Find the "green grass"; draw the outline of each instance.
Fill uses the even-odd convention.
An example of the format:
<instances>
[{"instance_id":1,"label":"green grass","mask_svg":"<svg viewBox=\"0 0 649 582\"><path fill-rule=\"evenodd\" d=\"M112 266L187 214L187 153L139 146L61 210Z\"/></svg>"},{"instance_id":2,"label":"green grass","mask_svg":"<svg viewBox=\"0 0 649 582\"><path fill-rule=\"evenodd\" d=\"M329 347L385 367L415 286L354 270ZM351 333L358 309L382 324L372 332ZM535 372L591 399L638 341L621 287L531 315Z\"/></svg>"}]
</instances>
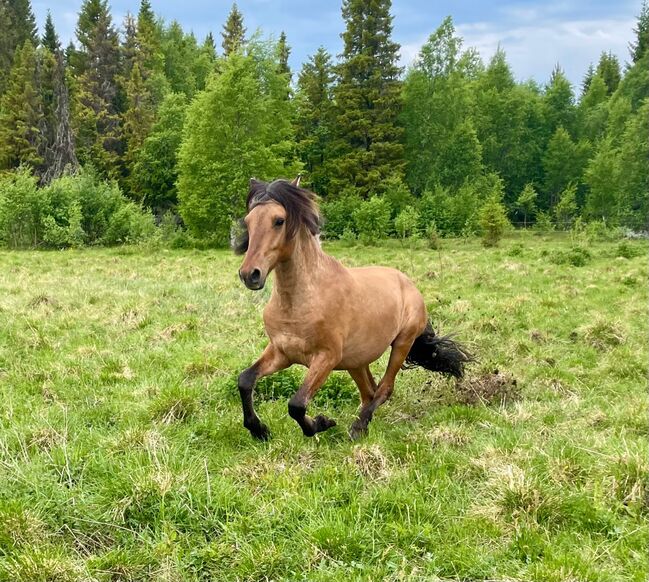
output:
<instances>
[{"instance_id":1,"label":"green grass","mask_svg":"<svg viewBox=\"0 0 649 582\"><path fill-rule=\"evenodd\" d=\"M645 581L647 574L648 515L647 374L647 246L640 242L589 243L587 253L574 251L568 239L528 237L505 240L499 248L484 250L477 241L444 241L441 251L411 249L396 242L368 249L329 244L326 249L348 265L381 264L399 267L418 283L437 329L456 332L481 358L469 373L474 379L495 368L517 379L520 397L506 405L461 404L450 381L413 369L400 374L393 399L376 414L367 439L354 445L345 434L357 411L356 389L344 373L335 374L310 409L336 417L339 426L309 441L287 414L286 401L304 374L300 368L262 382L257 400L259 413L274 433L269 443L255 442L241 425L236 377L266 345L260 314L270 292L250 293L237 280L239 259L224 251L173 251L126 248L84 251L0 253L0 581L124 580L450 580Z\"/></svg>"}]
</instances>

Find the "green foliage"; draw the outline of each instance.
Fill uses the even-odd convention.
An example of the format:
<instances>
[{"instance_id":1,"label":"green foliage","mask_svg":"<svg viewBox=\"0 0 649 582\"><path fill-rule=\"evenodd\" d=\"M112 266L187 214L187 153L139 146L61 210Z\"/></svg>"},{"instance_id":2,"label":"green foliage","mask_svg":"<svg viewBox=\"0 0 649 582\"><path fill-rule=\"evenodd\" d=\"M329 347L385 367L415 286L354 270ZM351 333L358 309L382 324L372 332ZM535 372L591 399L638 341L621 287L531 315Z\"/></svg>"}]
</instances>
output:
<instances>
[{"instance_id":1,"label":"green foliage","mask_svg":"<svg viewBox=\"0 0 649 582\"><path fill-rule=\"evenodd\" d=\"M398 236L403 239L415 236L418 234L418 227L420 220L419 212L413 207L407 207L400 211L396 218L394 220L395 230Z\"/></svg>"},{"instance_id":2,"label":"green foliage","mask_svg":"<svg viewBox=\"0 0 649 582\"><path fill-rule=\"evenodd\" d=\"M138 242L152 236L154 229L152 216L125 199L117 185L102 182L92 170L86 170L74 176L65 176L52 181L47 187L39 188L27 169L23 168L2 178L0 182L0 242L11 248L37 247L42 246L55 248L99 244L107 245Z\"/></svg>"},{"instance_id":3,"label":"green foliage","mask_svg":"<svg viewBox=\"0 0 649 582\"><path fill-rule=\"evenodd\" d=\"M307 178L313 190L324 197L328 192L330 170L328 166L331 150L331 141L333 133L333 114L332 91L334 76L330 54L321 46L316 53L303 66L298 78L297 91L295 96L296 110L295 130L298 153L307 173Z\"/></svg>"},{"instance_id":4,"label":"green foliage","mask_svg":"<svg viewBox=\"0 0 649 582\"><path fill-rule=\"evenodd\" d=\"M198 95L188 108L184 136L179 155L178 193L181 214L191 233L196 236L211 239L215 245L228 245L232 220L244 212L244 204L250 178L255 177L270 179L297 174L299 167L293 160L293 136L291 124L291 104L285 98L285 78L277 73L277 65L273 57L273 51L252 43L248 54L233 53L223 62L221 75L211 79L205 91Z\"/></svg>"},{"instance_id":5,"label":"green foliage","mask_svg":"<svg viewBox=\"0 0 649 582\"><path fill-rule=\"evenodd\" d=\"M0 169L10 169L22 164L37 167L42 163L41 151L42 137L39 125L41 120L43 103L38 84L36 51L30 41L25 41L24 45L17 50L5 92L0 101Z\"/></svg>"},{"instance_id":6,"label":"green foliage","mask_svg":"<svg viewBox=\"0 0 649 582\"><path fill-rule=\"evenodd\" d=\"M564 190L561 194L559 200L554 209L555 217L560 228L567 230L571 227L577 213L576 188L575 184L571 183Z\"/></svg>"},{"instance_id":7,"label":"green foliage","mask_svg":"<svg viewBox=\"0 0 649 582\"><path fill-rule=\"evenodd\" d=\"M342 35L344 46L341 63L337 66L338 82L334 88L336 133L332 145L335 155L331 165L337 169L331 176L331 191L336 194L347 188L357 188L360 194L365 197L380 191L382 182L390 175L401 172L404 166L402 141L402 130L397 123L401 107L401 102L398 59L399 45L392 40L392 17L390 13L390 0L374 0L368 3L363 0L343 0L342 13L347 28Z\"/></svg>"},{"instance_id":8,"label":"green foliage","mask_svg":"<svg viewBox=\"0 0 649 582\"><path fill-rule=\"evenodd\" d=\"M353 217L355 225L361 241L366 244L375 244L378 240L387 237L390 225L390 206L387 200L379 196L374 196L369 199L362 201L353 212Z\"/></svg>"},{"instance_id":9,"label":"green foliage","mask_svg":"<svg viewBox=\"0 0 649 582\"><path fill-rule=\"evenodd\" d=\"M526 184L525 188L521 192L516 202L516 208L523 213L524 219L524 227L527 228L528 217L532 217L536 210L537 193L532 184Z\"/></svg>"},{"instance_id":10,"label":"green foliage","mask_svg":"<svg viewBox=\"0 0 649 582\"><path fill-rule=\"evenodd\" d=\"M182 134L187 107L187 100L183 94L169 93L165 98L158 111L158 118L137 154L132 176L133 190L139 193L144 204L152 209L158 214L177 205L177 199L176 184L178 176L177 158L182 138Z\"/></svg>"},{"instance_id":11,"label":"green foliage","mask_svg":"<svg viewBox=\"0 0 649 582\"><path fill-rule=\"evenodd\" d=\"M324 219L324 231L327 238L341 238L345 232L353 233L355 225L353 214L361 203L361 199L354 189L343 192L343 193L337 197L331 199L327 199L321 204L321 208Z\"/></svg>"},{"instance_id":12,"label":"green foliage","mask_svg":"<svg viewBox=\"0 0 649 582\"><path fill-rule=\"evenodd\" d=\"M405 149L407 164L406 173L409 184L415 192L421 193L439 184L445 187L458 187L469 177L473 177L481 173L481 146L471 118L471 94L470 79L474 71L473 52L460 53L462 39L456 36L452 21L449 16L429 38L422 48L413 68L408 72L403 89L404 100L402 117L404 124L406 145Z\"/></svg>"},{"instance_id":13,"label":"green foliage","mask_svg":"<svg viewBox=\"0 0 649 582\"><path fill-rule=\"evenodd\" d=\"M482 242L485 247L490 247L497 246L498 242L501 240L507 229L511 226L507 217L507 212L505 207L497 196L492 195L480 209L479 223L481 228Z\"/></svg>"},{"instance_id":14,"label":"green foliage","mask_svg":"<svg viewBox=\"0 0 649 582\"><path fill-rule=\"evenodd\" d=\"M234 2L222 31L222 39L223 54L226 57L244 47L246 30L243 24L243 16Z\"/></svg>"}]
</instances>

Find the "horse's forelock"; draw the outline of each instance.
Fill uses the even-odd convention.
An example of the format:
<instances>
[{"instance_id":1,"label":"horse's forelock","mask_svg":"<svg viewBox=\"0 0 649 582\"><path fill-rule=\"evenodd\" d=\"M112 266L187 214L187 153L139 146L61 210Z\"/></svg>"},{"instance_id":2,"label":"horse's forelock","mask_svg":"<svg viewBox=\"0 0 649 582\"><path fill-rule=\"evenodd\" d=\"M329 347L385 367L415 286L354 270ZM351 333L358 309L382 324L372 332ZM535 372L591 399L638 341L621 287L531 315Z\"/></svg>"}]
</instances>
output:
<instances>
[{"instance_id":1,"label":"horse's forelock","mask_svg":"<svg viewBox=\"0 0 649 582\"><path fill-rule=\"evenodd\" d=\"M316 235L320 232L320 217L316 201L315 194L288 181L279 179L269 183L252 180L247 202L248 211L260 204L271 201L277 202L286 209L287 216L286 227L288 236L292 238L303 224L311 234Z\"/></svg>"}]
</instances>

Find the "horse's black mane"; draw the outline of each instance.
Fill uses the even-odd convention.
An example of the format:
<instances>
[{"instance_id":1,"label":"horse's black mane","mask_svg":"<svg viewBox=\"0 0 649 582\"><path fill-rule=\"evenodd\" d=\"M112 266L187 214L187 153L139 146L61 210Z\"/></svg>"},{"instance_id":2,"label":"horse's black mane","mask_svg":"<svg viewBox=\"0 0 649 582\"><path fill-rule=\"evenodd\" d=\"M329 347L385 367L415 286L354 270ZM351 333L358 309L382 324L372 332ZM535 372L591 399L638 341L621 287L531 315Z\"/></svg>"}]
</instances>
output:
<instances>
[{"instance_id":1,"label":"horse's black mane","mask_svg":"<svg viewBox=\"0 0 649 582\"><path fill-rule=\"evenodd\" d=\"M273 201L283 206L286 211L286 235L289 239L295 236L302 225L314 236L320 232L321 221L316 201L316 195L308 190L301 188L285 179L278 179L269 183L253 179L250 182L250 188L247 199L247 211L250 212L255 206ZM236 254L243 254L248 250L249 236L243 219L239 223L239 234L233 238L233 248Z\"/></svg>"}]
</instances>

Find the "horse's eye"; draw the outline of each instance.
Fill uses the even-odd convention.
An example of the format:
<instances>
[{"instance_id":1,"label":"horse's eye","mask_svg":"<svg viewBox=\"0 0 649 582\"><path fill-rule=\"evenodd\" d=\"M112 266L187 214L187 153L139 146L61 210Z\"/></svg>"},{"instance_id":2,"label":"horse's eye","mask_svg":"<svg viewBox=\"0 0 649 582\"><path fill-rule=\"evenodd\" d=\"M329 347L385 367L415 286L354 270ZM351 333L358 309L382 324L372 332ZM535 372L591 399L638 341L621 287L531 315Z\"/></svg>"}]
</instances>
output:
<instances>
[{"instance_id":1,"label":"horse's eye","mask_svg":"<svg viewBox=\"0 0 649 582\"><path fill-rule=\"evenodd\" d=\"M276 218L274 222L274 226L276 227L280 227L281 226L285 223L285 219L283 218Z\"/></svg>"}]
</instances>

